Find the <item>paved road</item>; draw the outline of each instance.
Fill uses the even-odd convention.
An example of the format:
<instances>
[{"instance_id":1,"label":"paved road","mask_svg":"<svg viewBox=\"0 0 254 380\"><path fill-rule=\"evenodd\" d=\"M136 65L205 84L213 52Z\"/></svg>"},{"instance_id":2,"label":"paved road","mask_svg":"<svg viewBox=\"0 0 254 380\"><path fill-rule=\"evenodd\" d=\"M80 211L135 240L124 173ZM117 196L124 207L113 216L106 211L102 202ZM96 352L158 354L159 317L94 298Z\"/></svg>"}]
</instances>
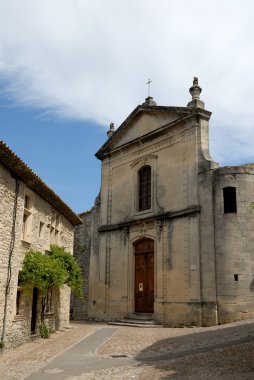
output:
<instances>
[{"instance_id":1,"label":"paved road","mask_svg":"<svg viewBox=\"0 0 254 380\"><path fill-rule=\"evenodd\" d=\"M72 376L79 376L83 374L115 367L122 367L126 365L126 359L115 360L112 358L102 358L96 355L96 350L111 337L117 329L104 327L97 331L57 357L50 363L38 372L31 375L26 379L33 380L64 380ZM132 359L127 358L129 364L135 364L136 362Z\"/></svg>"},{"instance_id":2,"label":"paved road","mask_svg":"<svg viewBox=\"0 0 254 380\"><path fill-rule=\"evenodd\" d=\"M254 379L254 319L246 321L208 328L155 328L149 329L141 328L108 326L104 324L94 324L78 323L72 324L70 328L52 335L49 340L41 339L27 343L11 351L4 353L0 358L0 380L101 380L105 379L118 380L136 379L141 380L174 379L229 379Z\"/></svg>"}]
</instances>

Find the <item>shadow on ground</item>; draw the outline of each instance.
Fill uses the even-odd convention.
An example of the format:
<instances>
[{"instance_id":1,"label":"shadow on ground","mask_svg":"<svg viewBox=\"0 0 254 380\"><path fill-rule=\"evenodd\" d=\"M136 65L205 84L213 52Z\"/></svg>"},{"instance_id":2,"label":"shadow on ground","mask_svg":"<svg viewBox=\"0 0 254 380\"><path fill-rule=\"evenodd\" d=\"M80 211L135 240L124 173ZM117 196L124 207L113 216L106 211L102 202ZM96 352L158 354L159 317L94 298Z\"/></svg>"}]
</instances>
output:
<instances>
[{"instance_id":1,"label":"shadow on ground","mask_svg":"<svg viewBox=\"0 0 254 380\"><path fill-rule=\"evenodd\" d=\"M254 323L247 323L247 324L231 327L222 326L215 330L189 333L189 330L186 335L161 340L141 351L135 358L138 361L144 366L149 366L157 370L158 379L221 379L238 379L245 380L254 378Z\"/></svg>"}]
</instances>

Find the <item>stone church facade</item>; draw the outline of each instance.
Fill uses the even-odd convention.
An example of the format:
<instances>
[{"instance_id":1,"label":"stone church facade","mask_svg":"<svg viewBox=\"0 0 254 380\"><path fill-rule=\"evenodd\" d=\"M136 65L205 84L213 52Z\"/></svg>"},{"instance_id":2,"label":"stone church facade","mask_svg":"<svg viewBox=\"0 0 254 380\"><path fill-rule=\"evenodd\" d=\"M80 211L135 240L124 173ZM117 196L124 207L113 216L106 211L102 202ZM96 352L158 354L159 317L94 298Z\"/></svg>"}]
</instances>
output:
<instances>
[{"instance_id":1,"label":"stone church facade","mask_svg":"<svg viewBox=\"0 0 254 380\"><path fill-rule=\"evenodd\" d=\"M109 138L96 154L102 163L101 190L91 214L90 266L88 312L90 318L105 320L116 320L134 313L152 313L155 320L166 325L178 326L183 325L211 326L254 316L254 215L250 210L250 205L254 200L254 165L221 167L211 159L209 152L209 121L211 114L200 99L201 90L196 77L190 90L192 98L186 107L157 106L151 97L147 98L144 104L137 106L134 110L115 132L112 124L108 133Z\"/></svg>"}]
</instances>

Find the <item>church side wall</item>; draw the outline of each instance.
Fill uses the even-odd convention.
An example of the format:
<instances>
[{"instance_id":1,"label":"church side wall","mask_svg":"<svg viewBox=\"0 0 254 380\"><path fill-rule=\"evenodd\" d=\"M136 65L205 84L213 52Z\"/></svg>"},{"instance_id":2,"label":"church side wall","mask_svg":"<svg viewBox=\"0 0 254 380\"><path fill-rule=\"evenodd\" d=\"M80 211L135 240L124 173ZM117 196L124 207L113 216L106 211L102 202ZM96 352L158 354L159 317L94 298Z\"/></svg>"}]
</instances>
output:
<instances>
[{"instance_id":1,"label":"church side wall","mask_svg":"<svg viewBox=\"0 0 254 380\"><path fill-rule=\"evenodd\" d=\"M99 285L100 282L105 285L105 278L102 279L99 274L100 268L103 264L103 255L100 254L100 235L98 231L100 226L101 214L101 197L99 196L96 201L91 213L91 247L89 279L89 286L88 309L88 317L92 319L97 319L101 320L105 319L104 308L101 301L105 299L105 291L104 287Z\"/></svg>"},{"instance_id":2,"label":"church side wall","mask_svg":"<svg viewBox=\"0 0 254 380\"><path fill-rule=\"evenodd\" d=\"M254 269L253 265L254 259L254 213L250 209L250 205L254 200L254 171L247 166L222 168L215 171L215 223L216 261L218 304L218 313L219 323L224 323L254 317ZM236 198L237 212L224 212L223 188L232 187L236 189Z\"/></svg>"},{"instance_id":3,"label":"church side wall","mask_svg":"<svg viewBox=\"0 0 254 380\"><path fill-rule=\"evenodd\" d=\"M74 292L72 292L71 297L71 319L76 320L84 320L88 318L88 310L89 288L89 275L90 265L91 243L91 227L92 211L88 211L79 215L83 222L83 223L75 227L74 232L74 250L73 254L80 267L82 271L83 281L83 299L81 300L76 297Z\"/></svg>"}]
</instances>

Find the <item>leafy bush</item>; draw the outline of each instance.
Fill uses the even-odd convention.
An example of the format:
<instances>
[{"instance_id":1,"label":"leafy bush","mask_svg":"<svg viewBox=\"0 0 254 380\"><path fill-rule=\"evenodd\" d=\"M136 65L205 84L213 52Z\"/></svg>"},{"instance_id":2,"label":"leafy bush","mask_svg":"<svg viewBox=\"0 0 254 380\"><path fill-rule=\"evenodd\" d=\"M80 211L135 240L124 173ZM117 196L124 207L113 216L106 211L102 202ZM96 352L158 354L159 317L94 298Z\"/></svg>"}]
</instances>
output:
<instances>
[{"instance_id":1,"label":"leafy bush","mask_svg":"<svg viewBox=\"0 0 254 380\"><path fill-rule=\"evenodd\" d=\"M50 336L50 329L44 324L43 324L39 326L40 334L41 337L45 339L48 339Z\"/></svg>"},{"instance_id":2,"label":"leafy bush","mask_svg":"<svg viewBox=\"0 0 254 380\"><path fill-rule=\"evenodd\" d=\"M77 297L82 298L83 294L83 280L81 270L76 261L74 257L68 252L64 251L64 249L59 247L60 246L52 245L51 244L51 248L52 258L57 261L57 262L62 264L66 274L65 282L69 287L73 289Z\"/></svg>"},{"instance_id":3,"label":"leafy bush","mask_svg":"<svg viewBox=\"0 0 254 380\"><path fill-rule=\"evenodd\" d=\"M42 296L45 296L48 289L52 287L59 288L66 284L74 290L77 296L81 298L83 294L82 285L82 276L81 271L74 257L63 249L53 244L51 247L51 251L49 255L36 251L29 251L25 257L22 270L20 274L20 286L22 286L26 294L31 294L34 287L41 291Z\"/></svg>"},{"instance_id":4,"label":"leafy bush","mask_svg":"<svg viewBox=\"0 0 254 380\"><path fill-rule=\"evenodd\" d=\"M45 255L38 251L29 251L26 255L23 263L23 267L20 276L20 284L24 289L27 294L31 293L34 287L38 288L41 292L43 296L45 295L47 290L51 287L60 287L65 283L66 274L63 266L52 260L51 256Z\"/></svg>"}]
</instances>

